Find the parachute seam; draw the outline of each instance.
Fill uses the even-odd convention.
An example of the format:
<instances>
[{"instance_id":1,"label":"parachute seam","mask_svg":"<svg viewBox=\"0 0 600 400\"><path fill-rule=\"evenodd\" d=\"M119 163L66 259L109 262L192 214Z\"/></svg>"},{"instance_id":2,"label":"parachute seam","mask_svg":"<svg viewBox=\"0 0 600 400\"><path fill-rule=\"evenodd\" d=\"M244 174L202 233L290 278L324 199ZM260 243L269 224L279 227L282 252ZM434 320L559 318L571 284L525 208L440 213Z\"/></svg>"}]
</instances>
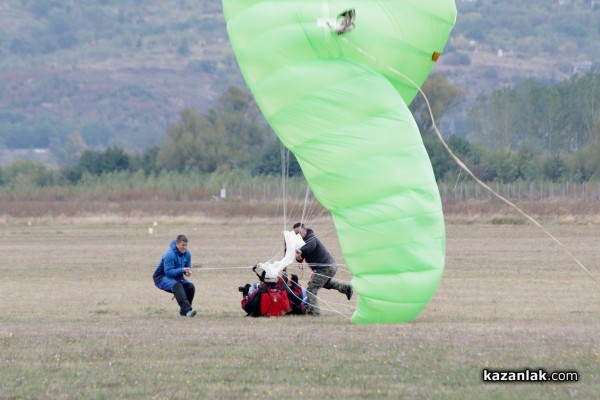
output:
<instances>
[{"instance_id":1,"label":"parachute seam","mask_svg":"<svg viewBox=\"0 0 600 400\"><path fill-rule=\"evenodd\" d=\"M406 189L389 192L387 192L374 200L363 201L348 207L342 207L329 209L331 213L335 213L339 210L353 209L358 208L367 204L387 198L392 196L396 194L400 194L405 193L410 191L414 191L414 189L418 189L425 188L431 186L437 186L434 184L426 184L418 186L413 186L410 188L406 188Z\"/></svg>"},{"instance_id":2,"label":"parachute seam","mask_svg":"<svg viewBox=\"0 0 600 400\"><path fill-rule=\"evenodd\" d=\"M406 301L392 301L370 296L362 295L361 293L361 299L375 300L383 302L391 303L396 304L413 304L417 305L426 304L429 302L427 301L412 302Z\"/></svg>"},{"instance_id":3,"label":"parachute seam","mask_svg":"<svg viewBox=\"0 0 600 400\"><path fill-rule=\"evenodd\" d=\"M368 250L361 250L358 252L369 253L374 252L386 249L393 248L403 248L408 247L415 244L419 244L435 242L441 240L439 239L444 239L445 235L440 237L434 237L430 240L428 241L410 242L404 244L398 245L388 245L370 249ZM356 252L358 251L351 251L349 252L345 252L345 256L351 256L358 253Z\"/></svg>"},{"instance_id":4,"label":"parachute seam","mask_svg":"<svg viewBox=\"0 0 600 400\"><path fill-rule=\"evenodd\" d=\"M347 167L348 163L340 164L333 170L329 170L325 171L319 168L315 168L318 170L323 172L323 173L310 176L313 179L317 179L321 178L323 174L338 174L342 171ZM404 147L399 151L393 151L384 153L384 155L392 155L405 154L410 152L408 150L415 148L422 148L422 143L418 143L413 145ZM367 161L374 158L382 156L381 152L380 154L370 154L365 157L356 157L352 158L352 165L359 161ZM315 166L311 163L307 163L313 166ZM305 163L307 161L304 159Z\"/></svg>"},{"instance_id":5,"label":"parachute seam","mask_svg":"<svg viewBox=\"0 0 600 400\"><path fill-rule=\"evenodd\" d=\"M301 142L296 145L292 146L291 151L295 150L311 144L315 141L320 141L323 137L332 136L336 136L345 129L359 125L369 121L383 117L390 117L395 115L395 110L387 108L386 109L382 109L382 111L375 114L366 115L362 118L356 119L344 125L338 126L336 129L328 131L325 135L315 136Z\"/></svg>"},{"instance_id":6,"label":"parachute seam","mask_svg":"<svg viewBox=\"0 0 600 400\"><path fill-rule=\"evenodd\" d=\"M293 101L289 101L283 106L265 116L266 119L271 119L276 118L278 114L286 109L292 104L296 103L299 101L312 97L317 98L321 93L326 93L332 89L343 87L343 84L353 80L359 79L363 76L352 75L342 80L337 80L334 84L323 87L316 91L311 92L307 92L301 96L293 98ZM252 89L261 84L267 77L271 77L273 74L291 67L288 65L284 65L278 68L269 70L269 73L257 80L251 85L251 89ZM329 64L332 60L327 60L325 61L315 58L308 61L295 64L298 65L307 65L315 63L315 61L321 62ZM345 57L353 67L365 70L370 70L370 69L358 64L348 57ZM358 119L349 121L345 126L351 126L352 122L359 121L372 117L373 113L371 113L365 117L367 118ZM384 111L386 112L395 110L387 108L386 109L382 108L378 115L385 115Z\"/></svg>"},{"instance_id":7,"label":"parachute seam","mask_svg":"<svg viewBox=\"0 0 600 400\"><path fill-rule=\"evenodd\" d=\"M375 271L356 274L353 274L353 277L357 278L364 277L375 276L388 275L392 276L396 275L400 276L407 273L416 273L432 271L441 271L441 268L436 268L419 266L420 270L407 270L399 271L393 274L379 271Z\"/></svg>"},{"instance_id":8,"label":"parachute seam","mask_svg":"<svg viewBox=\"0 0 600 400\"><path fill-rule=\"evenodd\" d=\"M392 221L403 221L408 220L419 217L430 216L436 214L438 214L443 211L441 208L436 210L425 212L408 215L400 218L390 218L386 219L380 218L377 219L373 222L360 222L360 227L371 227L377 225L383 224ZM355 225L351 223L347 223L347 226L356 229ZM346 229L341 229L342 232Z\"/></svg>"}]
</instances>

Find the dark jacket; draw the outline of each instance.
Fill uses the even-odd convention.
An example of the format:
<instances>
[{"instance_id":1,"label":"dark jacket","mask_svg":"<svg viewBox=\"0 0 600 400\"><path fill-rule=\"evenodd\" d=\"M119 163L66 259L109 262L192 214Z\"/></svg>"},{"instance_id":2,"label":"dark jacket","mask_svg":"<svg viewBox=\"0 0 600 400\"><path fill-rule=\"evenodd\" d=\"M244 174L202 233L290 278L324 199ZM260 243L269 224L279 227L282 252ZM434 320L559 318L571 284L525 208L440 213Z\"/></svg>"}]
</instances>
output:
<instances>
[{"instance_id":1,"label":"dark jacket","mask_svg":"<svg viewBox=\"0 0 600 400\"><path fill-rule=\"evenodd\" d=\"M327 250L320 240L317 238L312 229L307 229L306 235L303 239L306 244L301 248L302 256L312 269L316 269L336 264L335 260Z\"/></svg>"}]
</instances>

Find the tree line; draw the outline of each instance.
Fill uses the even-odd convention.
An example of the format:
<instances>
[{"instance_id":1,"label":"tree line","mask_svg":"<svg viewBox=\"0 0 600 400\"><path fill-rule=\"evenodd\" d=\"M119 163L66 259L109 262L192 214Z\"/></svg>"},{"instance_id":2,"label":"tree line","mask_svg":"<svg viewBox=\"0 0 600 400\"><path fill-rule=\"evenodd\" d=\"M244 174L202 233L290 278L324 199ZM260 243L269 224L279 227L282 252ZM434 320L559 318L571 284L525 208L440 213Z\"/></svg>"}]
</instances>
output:
<instances>
[{"instance_id":1,"label":"tree line","mask_svg":"<svg viewBox=\"0 0 600 400\"><path fill-rule=\"evenodd\" d=\"M600 111L600 73L576 77L553 86L530 80L511 88L499 90L481 98L469 114L473 116L471 136L480 141L453 136L446 139L451 149L484 181L508 183L517 181L586 182L600 179ZM253 175L302 175L295 157L284 149L263 118L250 93L239 87L232 86L222 94L216 106L201 114L189 108L182 111L180 121L168 127L163 144L140 151L128 151L125 147L114 146L103 149L89 148L79 133L72 134L57 155L63 166L58 169L51 169L34 161L20 160L0 168L0 186L7 188L23 185L38 187L57 185L78 185L91 177L114 173L128 173L151 177L165 172L187 174L191 171L201 174L249 172ZM424 144L430 157L436 178L439 182L456 180L460 170L432 131L433 124L423 99L418 96L410 106L422 134ZM461 97L460 91L449 84L444 75L433 75L423 86L429 95L434 113L439 118Z\"/></svg>"},{"instance_id":2,"label":"tree line","mask_svg":"<svg viewBox=\"0 0 600 400\"><path fill-rule=\"evenodd\" d=\"M575 75L569 79L553 85L528 78L514 87L497 90L488 95L481 95L468 113L470 125L468 134L470 139L478 141L493 149L515 150L523 148L538 149L538 151L553 155L578 152L587 146L596 144L600 139L600 70L581 75Z\"/></svg>"}]
</instances>

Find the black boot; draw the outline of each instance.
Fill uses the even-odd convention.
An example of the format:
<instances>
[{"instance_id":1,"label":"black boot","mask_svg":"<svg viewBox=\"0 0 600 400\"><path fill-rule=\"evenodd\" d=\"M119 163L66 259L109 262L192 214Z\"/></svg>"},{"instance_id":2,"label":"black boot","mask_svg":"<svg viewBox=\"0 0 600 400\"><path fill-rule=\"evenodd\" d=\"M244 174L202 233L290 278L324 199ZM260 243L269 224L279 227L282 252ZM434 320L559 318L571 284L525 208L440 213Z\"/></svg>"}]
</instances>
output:
<instances>
[{"instance_id":1,"label":"black boot","mask_svg":"<svg viewBox=\"0 0 600 400\"><path fill-rule=\"evenodd\" d=\"M181 282L177 282L173 287L172 291L180 307L180 316L187 316L189 312L191 315L192 308L185 290Z\"/></svg>"},{"instance_id":2,"label":"black boot","mask_svg":"<svg viewBox=\"0 0 600 400\"><path fill-rule=\"evenodd\" d=\"M347 285L347 287L345 291L346 296L349 301L352 297L353 293L353 289L351 285Z\"/></svg>"}]
</instances>

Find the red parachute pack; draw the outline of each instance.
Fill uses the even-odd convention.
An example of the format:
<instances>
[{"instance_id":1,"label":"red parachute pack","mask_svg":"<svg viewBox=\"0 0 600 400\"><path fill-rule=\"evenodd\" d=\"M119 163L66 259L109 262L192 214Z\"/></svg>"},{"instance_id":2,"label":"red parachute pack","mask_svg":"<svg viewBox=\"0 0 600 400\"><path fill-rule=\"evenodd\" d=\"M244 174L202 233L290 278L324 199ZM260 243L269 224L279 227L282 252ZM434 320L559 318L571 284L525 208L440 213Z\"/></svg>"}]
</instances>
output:
<instances>
[{"instance_id":1,"label":"red parachute pack","mask_svg":"<svg viewBox=\"0 0 600 400\"><path fill-rule=\"evenodd\" d=\"M278 287L270 288L268 285L264 285L265 291L266 292L260 293L261 298L260 303L261 315L269 317L277 317L285 315L290 312L290 306L288 296L284 289Z\"/></svg>"}]
</instances>

